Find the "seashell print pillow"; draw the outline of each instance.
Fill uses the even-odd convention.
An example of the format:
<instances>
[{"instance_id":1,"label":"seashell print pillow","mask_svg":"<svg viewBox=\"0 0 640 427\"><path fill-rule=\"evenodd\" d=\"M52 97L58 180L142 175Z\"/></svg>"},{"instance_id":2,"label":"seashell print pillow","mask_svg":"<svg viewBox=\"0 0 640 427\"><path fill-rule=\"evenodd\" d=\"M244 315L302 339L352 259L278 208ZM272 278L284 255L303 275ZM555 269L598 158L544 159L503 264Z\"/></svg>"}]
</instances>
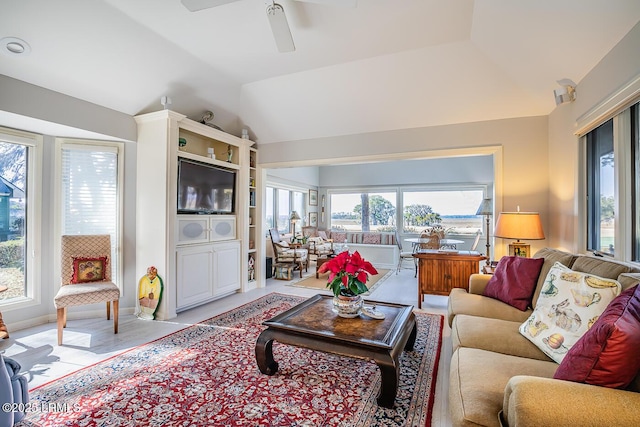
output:
<instances>
[{"instance_id":1,"label":"seashell print pillow","mask_svg":"<svg viewBox=\"0 0 640 427\"><path fill-rule=\"evenodd\" d=\"M560 263L556 262L549 271L546 277L534 310L530 317L520 326L519 332L557 363L561 363L567 352L594 323L607 307L621 292L621 286L618 281L594 276L588 273L576 272Z\"/></svg>"}]
</instances>

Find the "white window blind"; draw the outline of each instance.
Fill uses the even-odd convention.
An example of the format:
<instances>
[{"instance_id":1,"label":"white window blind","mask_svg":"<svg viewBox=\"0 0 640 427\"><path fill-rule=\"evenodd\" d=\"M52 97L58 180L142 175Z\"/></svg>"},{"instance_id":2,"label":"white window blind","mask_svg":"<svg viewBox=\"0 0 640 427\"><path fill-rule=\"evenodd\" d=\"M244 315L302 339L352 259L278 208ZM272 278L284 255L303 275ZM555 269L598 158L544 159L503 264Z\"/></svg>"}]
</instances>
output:
<instances>
[{"instance_id":1,"label":"white window blind","mask_svg":"<svg viewBox=\"0 0 640 427\"><path fill-rule=\"evenodd\" d=\"M77 144L66 144L62 146L61 163L62 187L62 234L107 234L111 235L112 252L111 256L112 276L114 280L118 277L119 266L116 251L119 246L118 235L119 208L118 203L118 147L81 145Z\"/></svg>"}]
</instances>

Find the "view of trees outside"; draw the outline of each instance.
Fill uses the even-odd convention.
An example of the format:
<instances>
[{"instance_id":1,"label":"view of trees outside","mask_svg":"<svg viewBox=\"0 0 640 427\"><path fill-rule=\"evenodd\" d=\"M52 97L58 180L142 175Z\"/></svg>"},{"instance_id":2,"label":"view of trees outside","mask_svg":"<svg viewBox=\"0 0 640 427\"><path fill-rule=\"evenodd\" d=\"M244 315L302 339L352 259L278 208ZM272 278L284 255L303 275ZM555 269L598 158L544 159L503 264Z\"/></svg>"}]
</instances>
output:
<instances>
[{"instance_id":1,"label":"view of trees outside","mask_svg":"<svg viewBox=\"0 0 640 427\"><path fill-rule=\"evenodd\" d=\"M482 190L448 190L444 191L403 191L402 223L404 233L418 233L423 229L431 225L440 224L454 233L465 234L473 234L482 229L482 217L474 215L484 196ZM330 193L331 209L331 228L353 231L394 231L397 227L396 192L356 193Z\"/></svg>"},{"instance_id":2,"label":"view of trees outside","mask_svg":"<svg viewBox=\"0 0 640 427\"><path fill-rule=\"evenodd\" d=\"M25 256L26 188L27 166L26 162L27 148L21 145L8 143L0 141L0 301L8 300L13 298L25 296Z\"/></svg>"},{"instance_id":3,"label":"view of trees outside","mask_svg":"<svg viewBox=\"0 0 640 427\"><path fill-rule=\"evenodd\" d=\"M475 214L484 197L483 191L479 189L475 190L451 190L403 191L404 233L419 232L428 226L438 224L443 226L448 233L461 234L474 234L482 230L483 217Z\"/></svg>"},{"instance_id":4,"label":"view of trees outside","mask_svg":"<svg viewBox=\"0 0 640 427\"><path fill-rule=\"evenodd\" d=\"M615 239L614 235L615 225L615 212L614 208L615 204L614 191L614 153L610 152L601 156L600 161L600 251L614 255L615 245Z\"/></svg>"},{"instance_id":5,"label":"view of trees outside","mask_svg":"<svg viewBox=\"0 0 640 427\"><path fill-rule=\"evenodd\" d=\"M396 196L396 192L378 193L366 193L354 193L330 194L331 208L331 228L336 229L342 229L352 231L391 231L396 229L396 209L395 204Z\"/></svg>"}]
</instances>

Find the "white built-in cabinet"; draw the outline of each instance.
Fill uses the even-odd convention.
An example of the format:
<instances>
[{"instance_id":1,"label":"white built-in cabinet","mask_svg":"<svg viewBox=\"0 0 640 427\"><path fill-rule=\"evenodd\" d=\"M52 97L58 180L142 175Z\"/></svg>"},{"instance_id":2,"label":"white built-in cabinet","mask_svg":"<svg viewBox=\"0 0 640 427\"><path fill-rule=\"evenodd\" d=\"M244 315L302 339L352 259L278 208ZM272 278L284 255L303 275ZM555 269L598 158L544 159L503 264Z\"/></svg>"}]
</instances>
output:
<instances>
[{"instance_id":1,"label":"white built-in cabinet","mask_svg":"<svg viewBox=\"0 0 640 427\"><path fill-rule=\"evenodd\" d=\"M261 286L264 275L255 273L263 269L259 243L262 234L259 207L259 177L256 151L251 140L243 139L189 119L184 115L168 110L135 116L138 127L136 197L136 265L137 277L142 277L150 265L155 266L164 283L164 290L156 317L161 320L175 317L178 312L235 292L244 291ZM179 158L194 160L236 172L235 199L235 212L231 215L177 215L177 179Z\"/></svg>"},{"instance_id":2,"label":"white built-in cabinet","mask_svg":"<svg viewBox=\"0 0 640 427\"><path fill-rule=\"evenodd\" d=\"M177 249L177 278L176 283L177 301L177 309L181 310L196 306L213 299L218 295L223 295L240 289L240 270L241 246L239 240L208 244L202 244L182 246Z\"/></svg>"}]
</instances>

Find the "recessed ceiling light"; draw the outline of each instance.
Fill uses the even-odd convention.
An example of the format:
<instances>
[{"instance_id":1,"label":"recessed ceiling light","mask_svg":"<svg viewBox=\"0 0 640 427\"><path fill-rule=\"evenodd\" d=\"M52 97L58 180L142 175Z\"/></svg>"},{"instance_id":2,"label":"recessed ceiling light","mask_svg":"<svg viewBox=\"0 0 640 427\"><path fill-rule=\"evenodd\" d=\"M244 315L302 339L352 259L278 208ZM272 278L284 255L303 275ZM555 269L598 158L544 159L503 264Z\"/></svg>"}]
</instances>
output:
<instances>
[{"instance_id":1,"label":"recessed ceiling light","mask_svg":"<svg viewBox=\"0 0 640 427\"><path fill-rule=\"evenodd\" d=\"M4 54L8 56L26 56L31 52L31 48L29 44L25 41L19 38L13 37L5 37L0 40L0 53Z\"/></svg>"}]
</instances>

